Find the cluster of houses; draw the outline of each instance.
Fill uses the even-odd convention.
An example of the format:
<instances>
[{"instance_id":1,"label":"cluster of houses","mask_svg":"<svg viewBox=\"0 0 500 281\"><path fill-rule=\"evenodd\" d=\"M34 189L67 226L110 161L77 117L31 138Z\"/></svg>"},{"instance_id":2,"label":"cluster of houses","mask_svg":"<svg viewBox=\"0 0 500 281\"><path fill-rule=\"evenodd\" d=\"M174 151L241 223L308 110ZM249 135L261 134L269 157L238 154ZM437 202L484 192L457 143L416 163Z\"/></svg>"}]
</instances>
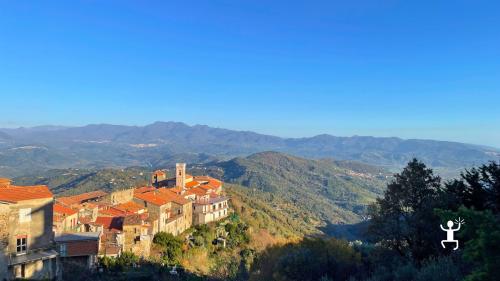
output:
<instances>
[{"instance_id":1,"label":"cluster of houses","mask_svg":"<svg viewBox=\"0 0 500 281\"><path fill-rule=\"evenodd\" d=\"M95 191L72 196L55 198L47 186L15 186L7 179L0 179L0 280L20 278L52 279L61 277L65 267L77 264L92 269L95 265L99 256L117 256L126 250L145 258L149 257L153 236L160 231L178 235L194 225L204 224L219 220L227 216L229 211L228 198L223 194L221 181L207 176L193 176L186 173L186 164L177 163L174 177L169 177L165 171L155 171L151 178L151 185L112 192Z\"/></svg>"}]
</instances>

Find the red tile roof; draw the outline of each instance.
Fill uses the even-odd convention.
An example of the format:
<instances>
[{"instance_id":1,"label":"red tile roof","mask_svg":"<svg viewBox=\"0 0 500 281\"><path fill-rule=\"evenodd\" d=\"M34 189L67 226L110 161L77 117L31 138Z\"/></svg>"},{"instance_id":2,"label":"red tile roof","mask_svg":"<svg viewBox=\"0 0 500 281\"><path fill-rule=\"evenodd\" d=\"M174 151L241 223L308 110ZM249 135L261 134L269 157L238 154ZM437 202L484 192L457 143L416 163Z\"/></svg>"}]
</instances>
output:
<instances>
[{"instance_id":1,"label":"red tile roof","mask_svg":"<svg viewBox=\"0 0 500 281\"><path fill-rule=\"evenodd\" d=\"M155 189L155 187L151 186L146 186L142 187L139 187L134 189L134 194L143 193L150 191L156 190Z\"/></svg>"},{"instance_id":2,"label":"red tile roof","mask_svg":"<svg viewBox=\"0 0 500 281\"><path fill-rule=\"evenodd\" d=\"M77 211L62 205L58 203L54 203L53 206L53 210L54 214L59 214L68 216L73 215L79 212Z\"/></svg>"},{"instance_id":3,"label":"red tile roof","mask_svg":"<svg viewBox=\"0 0 500 281\"><path fill-rule=\"evenodd\" d=\"M190 201L178 195L172 191L167 188L161 188L154 191L152 191L133 195L137 198L153 204L159 206L166 204L170 202L174 202L180 204L185 204L190 202Z\"/></svg>"},{"instance_id":4,"label":"red tile roof","mask_svg":"<svg viewBox=\"0 0 500 281\"><path fill-rule=\"evenodd\" d=\"M159 206L163 205L168 203L169 201L167 200L156 191L149 191L149 192L134 194L134 197L152 204Z\"/></svg>"},{"instance_id":5,"label":"red tile roof","mask_svg":"<svg viewBox=\"0 0 500 281\"><path fill-rule=\"evenodd\" d=\"M79 195L63 197L58 198L57 201L58 201L66 205L79 204L83 203L84 201L98 199L107 195L107 193L103 191L99 190L97 191L90 192L79 194Z\"/></svg>"},{"instance_id":6,"label":"red tile roof","mask_svg":"<svg viewBox=\"0 0 500 281\"><path fill-rule=\"evenodd\" d=\"M122 230L123 221L123 217L100 217L100 216L96 218L95 224L102 225L104 229L111 230Z\"/></svg>"},{"instance_id":7,"label":"red tile roof","mask_svg":"<svg viewBox=\"0 0 500 281\"><path fill-rule=\"evenodd\" d=\"M207 194L207 191L199 187L195 187L188 190L188 193L192 193L198 196L202 196Z\"/></svg>"},{"instance_id":8,"label":"red tile roof","mask_svg":"<svg viewBox=\"0 0 500 281\"><path fill-rule=\"evenodd\" d=\"M174 202L182 205L185 204L189 203L190 201L179 195L167 188L161 188L157 190L166 200Z\"/></svg>"},{"instance_id":9,"label":"red tile roof","mask_svg":"<svg viewBox=\"0 0 500 281\"><path fill-rule=\"evenodd\" d=\"M142 210L144 210L146 209L142 206L132 201L130 201L128 202L122 203L115 206L113 207L115 208L122 211L132 213L136 213Z\"/></svg>"},{"instance_id":10,"label":"red tile roof","mask_svg":"<svg viewBox=\"0 0 500 281\"><path fill-rule=\"evenodd\" d=\"M0 187L8 187L10 185L11 181L10 179L6 178L0 178Z\"/></svg>"},{"instance_id":11,"label":"red tile roof","mask_svg":"<svg viewBox=\"0 0 500 281\"><path fill-rule=\"evenodd\" d=\"M33 186L11 186L5 187L0 187L0 201L15 203L20 201L37 199L50 198L54 197L52 193L47 186L43 185Z\"/></svg>"},{"instance_id":12,"label":"red tile roof","mask_svg":"<svg viewBox=\"0 0 500 281\"><path fill-rule=\"evenodd\" d=\"M201 184L197 181L192 181L185 184L186 189L187 188L190 188L195 187Z\"/></svg>"},{"instance_id":13,"label":"red tile roof","mask_svg":"<svg viewBox=\"0 0 500 281\"><path fill-rule=\"evenodd\" d=\"M108 208L98 210L98 215L103 217L105 216L109 217L124 216L128 214L129 212L112 207Z\"/></svg>"}]
</instances>

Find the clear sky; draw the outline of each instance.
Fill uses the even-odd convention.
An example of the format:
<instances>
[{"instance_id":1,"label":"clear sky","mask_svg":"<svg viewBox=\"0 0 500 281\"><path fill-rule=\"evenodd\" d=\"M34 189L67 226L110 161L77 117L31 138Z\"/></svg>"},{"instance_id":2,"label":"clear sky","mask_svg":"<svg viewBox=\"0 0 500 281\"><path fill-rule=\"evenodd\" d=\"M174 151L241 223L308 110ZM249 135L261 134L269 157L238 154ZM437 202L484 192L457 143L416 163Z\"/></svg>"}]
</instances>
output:
<instances>
[{"instance_id":1,"label":"clear sky","mask_svg":"<svg viewBox=\"0 0 500 281\"><path fill-rule=\"evenodd\" d=\"M0 127L102 123L143 125L157 121L178 121L285 136L309 136L322 133L344 136L357 135L392 136L462 141L500 147L500 1L236 1L186 1L0 1Z\"/></svg>"}]
</instances>

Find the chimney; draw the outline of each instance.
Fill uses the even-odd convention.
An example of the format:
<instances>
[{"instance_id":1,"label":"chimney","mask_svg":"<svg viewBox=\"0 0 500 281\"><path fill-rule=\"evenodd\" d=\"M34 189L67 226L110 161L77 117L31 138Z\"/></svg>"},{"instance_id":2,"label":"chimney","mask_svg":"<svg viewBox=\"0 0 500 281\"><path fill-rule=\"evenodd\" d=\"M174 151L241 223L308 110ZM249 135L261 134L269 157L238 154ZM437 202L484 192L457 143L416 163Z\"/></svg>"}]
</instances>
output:
<instances>
[{"instance_id":1,"label":"chimney","mask_svg":"<svg viewBox=\"0 0 500 281\"><path fill-rule=\"evenodd\" d=\"M11 183L11 180L7 178L0 178L0 188L2 188L9 187Z\"/></svg>"},{"instance_id":2,"label":"chimney","mask_svg":"<svg viewBox=\"0 0 500 281\"><path fill-rule=\"evenodd\" d=\"M184 191L185 187L185 176L186 164L184 163L177 163L176 166L176 186L181 187Z\"/></svg>"}]
</instances>

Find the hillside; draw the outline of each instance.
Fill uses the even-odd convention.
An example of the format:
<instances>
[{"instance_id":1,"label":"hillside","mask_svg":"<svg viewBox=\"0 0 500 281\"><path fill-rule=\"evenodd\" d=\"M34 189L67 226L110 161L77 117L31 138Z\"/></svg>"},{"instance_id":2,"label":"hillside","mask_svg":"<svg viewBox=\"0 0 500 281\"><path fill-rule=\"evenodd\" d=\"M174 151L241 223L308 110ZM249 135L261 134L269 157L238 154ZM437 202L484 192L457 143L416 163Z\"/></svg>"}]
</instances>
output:
<instances>
[{"instance_id":1,"label":"hillside","mask_svg":"<svg viewBox=\"0 0 500 281\"><path fill-rule=\"evenodd\" d=\"M237 158L227 161L215 163L211 166L213 173L218 174L226 182L244 186L255 192L261 192L267 195L267 201L278 209L286 210L293 218L300 218L306 222L317 221L332 223L350 223L360 221L366 209L367 204L381 194L389 174L378 168L352 162L343 163L326 160L310 160L275 152L263 152L243 158ZM354 167L358 170L350 169L346 167Z\"/></svg>"},{"instance_id":2,"label":"hillside","mask_svg":"<svg viewBox=\"0 0 500 281\"><path fill-rule=\"evenodd\" d=\"M375 165L398 169L407 163L411 158L416 157L434 167L446 172L455 172L463 168L500 159L500 153L498 149L460 143L428 140L407 140L396 138L385 138L354 136L350 137L339 137L328 135L323 135L307 138L283 138L244 131L236 131L199 125L191 126L177 122L158 122L145 126L127 126L103 124L80 127L65 127L49 126L30 128L0 129L0 176L16 176L25 175L27 171L38 172L56 168L96 168L140 166L161 167L175 163L176 155L189 156L190 163L205 163L219 159L226 159L266 151L277 151L308 158L320 159L353 160Z\"/></svg>"},{"instance_id":3,"label":"hillside","mask_svg":"<svg viewBox=\"0 0 500 281\"><path fill-rule=\"evenodd\" d=\"M241 158L236 158L226 161L216 161L200 165L192 165L188 167L190 174L209 174L226 182L228 194L234 195L235 201L259 210L251 216L271 216L269 223L278 220L287 225L273 231L286 237L301 234L317 233L323 226L340 223L352 223L362 220L367 204L382 193L388 174L382 169L361 163L325 160L309 160L275 152L264 152ZM18 177L13 180L17 184L47 184L57 196L80 193L100 189L107 191L143 185L149 181L150 168L127 168L125 169L57 169L29 176Z\"/></svg>"},{"instance_id":4,"label":"hillside","mask_svg":"<svg viewBox=\"0 0 500 281\"><path fill-rule=\"evenodd\" d=\"M264 248L267 244L292 240L304 235L318 232L314 225L306 224L302 218L289 217L290 212L300 212L300 207L294 206L286 210L279 210L275 208L275 200L271 200L270 195L259 191L254 191L245 187L233 184L225 184L225 190L232 199L231 204L248 224L252 226L252 230L255 235L255 248ZM18 177L13 179L14 184L23 185L48 185L56 197L79 194L85 192L99 190L110 191L145 185L148 183L151 170L133 167L124 169L62 169L52 170L33 176Z\"/></svg>"}]
</instances>

